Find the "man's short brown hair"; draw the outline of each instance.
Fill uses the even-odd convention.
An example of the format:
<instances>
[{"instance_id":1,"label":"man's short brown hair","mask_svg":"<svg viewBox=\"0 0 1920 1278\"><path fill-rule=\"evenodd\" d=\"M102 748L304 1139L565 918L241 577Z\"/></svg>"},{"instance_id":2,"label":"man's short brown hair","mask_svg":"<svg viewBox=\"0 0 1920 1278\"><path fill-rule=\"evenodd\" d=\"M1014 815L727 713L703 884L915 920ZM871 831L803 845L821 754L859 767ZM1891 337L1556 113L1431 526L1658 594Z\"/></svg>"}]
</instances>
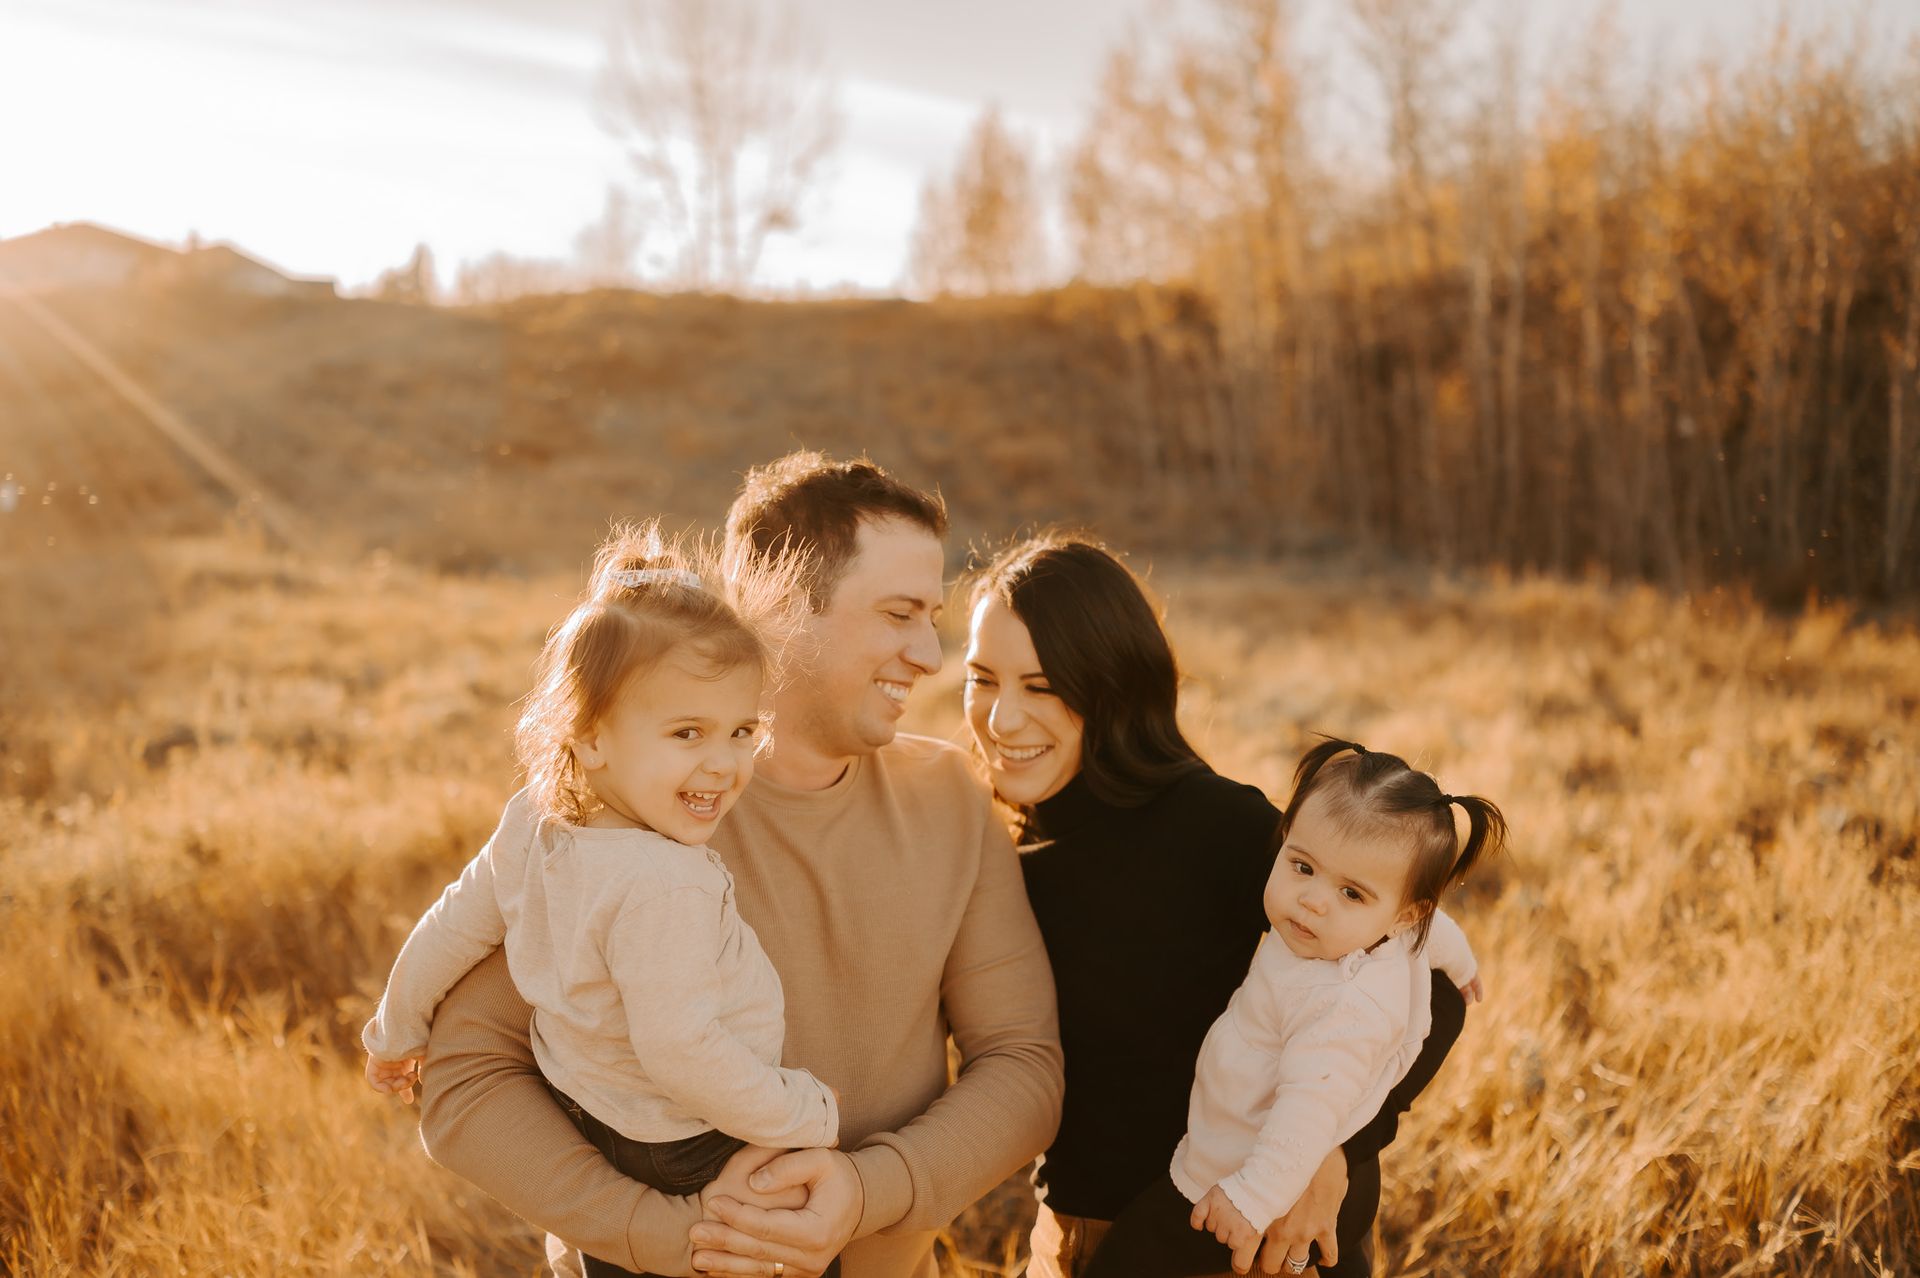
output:
<instances>
[{"instance_id":1,"label":"man's short brown hair","mask_svg":"<svg viewBox=\"0 0 1920 1278\"><path fill-rule=\"evenodd\" d=\"M943 539L949 524L943 499L897 480L866 457L840 463L811 450L794 452L747 472L741 490L729 509L726 530L728 548L738 550L747 542L758 556L800 551L809 557L805 580L812 607L824 611L834 589L854 555L860 524L898 518Z\"/></svg>"}]
</instances>

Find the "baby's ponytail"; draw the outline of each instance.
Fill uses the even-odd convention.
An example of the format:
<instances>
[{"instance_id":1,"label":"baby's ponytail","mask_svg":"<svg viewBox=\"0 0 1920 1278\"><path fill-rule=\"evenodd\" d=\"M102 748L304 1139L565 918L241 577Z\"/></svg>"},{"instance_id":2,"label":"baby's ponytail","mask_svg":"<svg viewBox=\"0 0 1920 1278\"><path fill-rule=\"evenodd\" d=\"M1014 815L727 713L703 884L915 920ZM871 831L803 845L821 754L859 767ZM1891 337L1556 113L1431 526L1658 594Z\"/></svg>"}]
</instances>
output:
<instances>
[{"instance_id":1,"label":"baby's ponytail","mask_svg":"<svg viewBox=\"0 0 1920 1278\"><path fill-rule=\"evenodd\" d=\"M1462 880L1473 867L1488 856L1495 855L1504 849L1508 835L1507 823L1500 809L1491 801L1476 795L1442 795L1449 806L1459 806L1467 816L1469 828L1467 840L1445 878L1448 885Z\"/></svg>"}]
</instances>

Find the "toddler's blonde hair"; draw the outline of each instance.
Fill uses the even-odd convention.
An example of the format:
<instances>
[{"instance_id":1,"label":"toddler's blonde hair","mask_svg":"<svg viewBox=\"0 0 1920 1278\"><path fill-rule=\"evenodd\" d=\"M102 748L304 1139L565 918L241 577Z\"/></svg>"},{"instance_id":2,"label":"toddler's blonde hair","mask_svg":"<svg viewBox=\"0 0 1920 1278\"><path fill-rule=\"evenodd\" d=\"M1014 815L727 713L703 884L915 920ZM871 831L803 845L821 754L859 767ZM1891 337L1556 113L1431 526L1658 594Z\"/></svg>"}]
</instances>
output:
<instances>
[{"instance_id":1,"label":"toddler's blonde hair","mask_svg":"<svg viewBox=\"0 0 1920 1278\"><path fill-rule=\"evenodd\" d=\"M526 699L516 730L516 752L537 810L548 819L580 825L599 808L571 747L610 713L632 680L650 671L675 649L689 648L716 678L749 663L777 682L787 644L804 608L803 563L796 556L757 557L721 552L712 540L662 536L658 521L617 524L596 552L590 580L582 599L548 637L537 663L535 686Z\"/></svg>"}]
</instances>

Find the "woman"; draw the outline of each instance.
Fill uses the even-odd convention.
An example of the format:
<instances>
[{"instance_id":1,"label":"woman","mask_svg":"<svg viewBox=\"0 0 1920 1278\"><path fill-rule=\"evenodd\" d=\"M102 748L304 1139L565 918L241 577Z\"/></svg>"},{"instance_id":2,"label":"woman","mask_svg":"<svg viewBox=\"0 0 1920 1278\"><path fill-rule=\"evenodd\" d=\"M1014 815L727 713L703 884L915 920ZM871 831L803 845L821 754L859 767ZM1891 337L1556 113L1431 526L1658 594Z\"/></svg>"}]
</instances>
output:
<instances>
[{"instance_id":1,"label":"woman","mask_svg":"<svg viewBox=\"0 0 1920 1278\"><path fill-rule=\"evenodd\" d=\"M1176 720L1178 670L1159 620L1134 576L1098 543L1051 534L1018 544L988 564L971 591L965 708L988 778L1015 825L1029 897L1044 936L1057 986L1067 1085L1062 1124L1035 1177L1041 1200L1028 1278L1075 1278L1096 1250L1109 1222L1163 1175L1186 1126L1188 1100L1200 1042L1243 978L1267 923L1262 904L1278 813L1259 790L1214 774L1185 739ZM1392 1140L1399 1116L1436 1071L1464 1021L1464 1001L1443 977L1434 986L1433 1028L1419 1059L1372 1123L1331 1156L1295 1210L1274 1225L1257 1267L1275 1273L1319 1238L1323 1275L1370 1273L1364 1244L1379 1198L1378 1151Z\"/></svg>"}]
</instances>

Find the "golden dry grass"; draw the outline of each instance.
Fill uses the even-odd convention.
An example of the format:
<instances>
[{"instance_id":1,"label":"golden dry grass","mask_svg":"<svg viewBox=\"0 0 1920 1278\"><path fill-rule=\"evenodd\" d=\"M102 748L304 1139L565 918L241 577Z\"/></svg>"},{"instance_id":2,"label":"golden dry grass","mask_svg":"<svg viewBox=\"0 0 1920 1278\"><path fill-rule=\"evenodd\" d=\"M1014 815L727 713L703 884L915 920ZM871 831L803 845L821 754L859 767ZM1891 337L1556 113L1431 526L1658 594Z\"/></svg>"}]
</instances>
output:
<instances>
[{"instance_id":1,"label":"golden dry grass","mask_svg":"<svg viewBox=\"0 0 1920 1278\"><path fill-rule=\"evenodd\" d=\"M1161 568L1156 578L1189 671L1188 716L1220 770L1277 790L1310 729L1347 732L1435 767L1449 787L1497 797L1514 823L1516 847L1459 901L1493 994L1390 1153L1383 1233L1392 1273L1912 1273L1920 1257L1920 874L1920 634L1829 610L1776 619L1728 596L1684 600L1593 585L1442 580L1340 564ZM304 563L233 540L161 543L112 559L0 557L0 586L17 605L0 615L4 893L0 925L0 1270L31 1275L533 1273L539 1261L529 1228L424 1158L407 1113L362 1085L352 1039L405 927L489 829L511 781L506 731L540 637L577 586L573 577L440 576L389 563ZM951 1231L956 1248L1004 1266L1017 1203L1006 1193ZM916 726L945 734L957 724L957 673L950 667L917 696Z\"/></svg>"}]
</instances>

